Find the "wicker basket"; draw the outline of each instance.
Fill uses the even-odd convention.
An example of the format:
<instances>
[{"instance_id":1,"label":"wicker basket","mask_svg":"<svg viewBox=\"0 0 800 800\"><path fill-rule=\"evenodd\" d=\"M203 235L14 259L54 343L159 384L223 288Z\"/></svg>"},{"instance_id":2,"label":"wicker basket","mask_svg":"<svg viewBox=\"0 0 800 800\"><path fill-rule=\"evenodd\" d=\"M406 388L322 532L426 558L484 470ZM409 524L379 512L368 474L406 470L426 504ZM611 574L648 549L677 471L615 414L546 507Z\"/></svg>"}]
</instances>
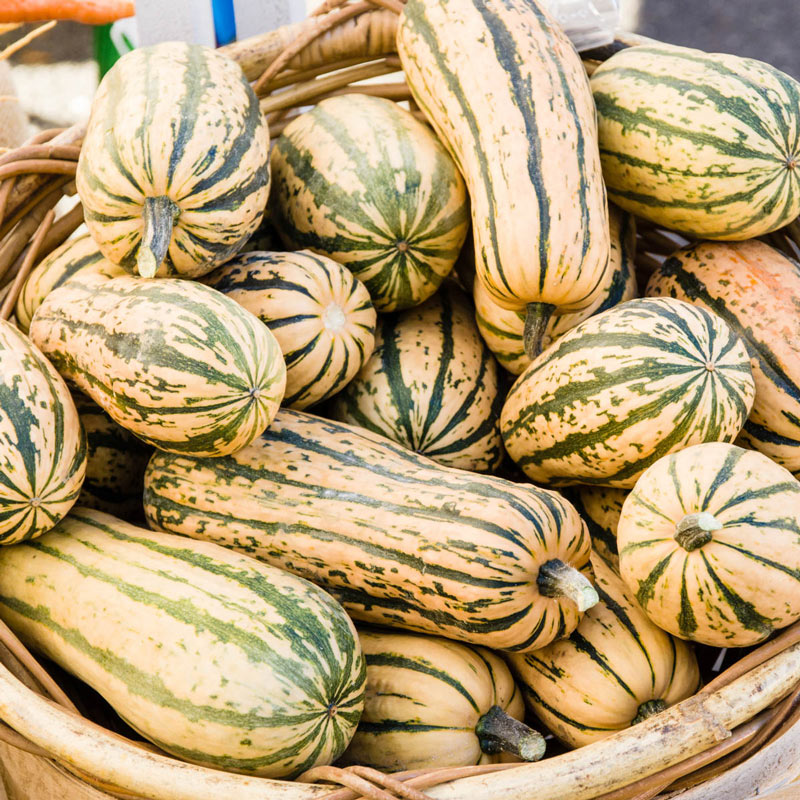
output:
<instances>
[{"instance_id":1,"label":"wicker basket","mask_svg":"<svg viewBox=\"0 0 800 800\"><path fill-rule=\"evenodd\" d=\"M111 798L162 800L397 800L464 800L646 800L680 795L683 800L737 800L774 793L775 800L800 797L800 785L788 785L800 772L800 666L800 622L742 658L693 697L633 727L578 750L531 764L504 764L400 773L390 776L363 767L312 769L295 782L276 781L221 772L183 763L142 742L127 739L84 718L63 691L6 627L0 623L0 771L9 800L101 800ZM335 94L356 91L408 102L412 112L421 117L399 72L395 41L399 0L329 0L306 21L223 49L242 66L260 98L274 137L303 107ZM46 131L19 148L0 155L0 316L8 317L27 274L48 253L67 239L83 221L80 203L56 216L58 200L75 194L74 175L84 129L80 125L66 130ZM642 281L666 254L686 241L644 223L640 228L638 265ZM800 227L795 223L765 239L796 258ZM374 79L393 73L398 80L375 84ZM590 54L600 61L613 49Z\"/></svg>"}]
</instances>

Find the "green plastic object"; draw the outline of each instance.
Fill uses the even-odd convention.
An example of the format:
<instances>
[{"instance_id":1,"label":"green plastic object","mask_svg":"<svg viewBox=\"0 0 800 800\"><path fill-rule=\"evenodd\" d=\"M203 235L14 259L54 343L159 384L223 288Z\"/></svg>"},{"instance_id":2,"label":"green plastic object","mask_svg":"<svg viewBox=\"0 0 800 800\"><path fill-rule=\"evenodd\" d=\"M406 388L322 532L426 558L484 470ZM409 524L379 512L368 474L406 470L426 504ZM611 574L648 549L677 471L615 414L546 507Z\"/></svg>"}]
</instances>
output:
<instances>
[{"instance_id":1,"label":"green plastic object","mask_svg":"<svg viewBox=\"0 0 800 800\"><path fill-rule=\"evenodd\" d=\"M125 27L118 23L94 26L94 45L95 57L99 67L99 74L101 79L124 53L134 50L135 44Z\"/></svg>"}]
</instances>

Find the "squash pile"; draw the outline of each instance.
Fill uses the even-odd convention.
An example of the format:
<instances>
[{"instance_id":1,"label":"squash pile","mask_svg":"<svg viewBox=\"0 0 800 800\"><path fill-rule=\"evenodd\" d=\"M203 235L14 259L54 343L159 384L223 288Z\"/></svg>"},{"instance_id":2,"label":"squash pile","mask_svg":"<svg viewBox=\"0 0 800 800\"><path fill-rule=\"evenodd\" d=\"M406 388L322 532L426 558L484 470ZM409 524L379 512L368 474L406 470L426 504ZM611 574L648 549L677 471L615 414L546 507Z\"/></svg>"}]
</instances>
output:
<instances>
[{"instance_id":1,"label":"squash pile","mask_svg":"<svg viewBox=\"0 0 800 800\"><path fill-rule=\"evenodd\" d=\"M579 747L635 724L694 694L703 683L693 643L726 648L751 646L800 618L800 264L754 237L776 230L800 214L800 84L763 63L659 44L623 48L591 76L565 35L536 0L408 0L399 21L397 49L419 113L365 93L331 96L290 122L272 147L256 96L237 64L207 48L173 43L137 50L121 59L99 86L81 153L77 182L88 230L53 252L28 276L11 322L0 322L0 616L26 643L99 691L135 732L180 759L218 769L289 779L336 760L391 771L542 758L545 727L568 747ZM637 218L686 235L691 241L645 277L635 270Z\"/></svg>"}]
</instances>

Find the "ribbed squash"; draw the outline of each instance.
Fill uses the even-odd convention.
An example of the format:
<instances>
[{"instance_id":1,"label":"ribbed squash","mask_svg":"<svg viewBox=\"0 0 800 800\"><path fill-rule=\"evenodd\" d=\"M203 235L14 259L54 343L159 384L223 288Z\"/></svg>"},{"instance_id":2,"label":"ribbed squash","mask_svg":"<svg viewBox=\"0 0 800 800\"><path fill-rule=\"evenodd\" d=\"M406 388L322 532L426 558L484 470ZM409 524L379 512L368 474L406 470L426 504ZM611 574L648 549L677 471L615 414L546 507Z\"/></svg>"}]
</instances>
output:
<instances>
[{"instance_id":1,"label":"ribbed squash","mask_svg":"<svg viewBox=\"0 0 800 800\"><path fill-rule=\"evenodd\" d=\"M792 221L800 212L800 170L796 169L800 153L800 83L766 63L741 57L659 44L623 49L596 69L590 81L597 110L603 172L610 198L622 208L671 229L704 238L742 240L768 233Z\"/></svg>"},{"instance_id":2,"label":"ribbed squash","mask_svg":"<svg viewBox=\"0 0 800 800\"><path fill-rule=\"evenodd\" d=\"M334 419L363 427L387 437L446 466L481 472L491 472L500 465L504 455L499 429L499 418L503 397L498 385L497 365L490 351L481 339L475 324L474 310L467 296L454 285L447 285L421 306L404 312L380 316L375 351L358 375L332 402L329 412Z\"/></svg>"},{"instance_id":3,"label":"ribbed squash","mask_svg":"<svg viewBox=\"0 0 800 800\"><path fill-rule=\"evenodd\" d=\"M724 321L712 313L671 297L633 300L586 321L562 337L530 365L513 386L502 411L501 428L507 452L534 482L549 485L590 484L621 488L631 488L640 474L651 464L669 452L706 441L733 441L743 426L753 403L755 388L745 345Z\"/></svg>"},{"instance_id":4,"label":"ribbed squash","mask_svg":"<svg viewBox=\"0 0 800 800\"><path fill-rule=\"evenodd\" d=\"M697 661L691 646L672 637L650 622L620 577L600 558L593 556L592 560L600 602L589 610L570 637L530 654L508 656L528 706L557 737L570 747L580 747L624 729L694 694L699 687L700 677Z\"/></svg>"},{"instance_id":5,"label":"ribbed squash","mask_svg":"<svg viewBox=\"0 0 800 800\"><path fill-rule=\"evenodd\" d=\"M182 42L165 42L126 53L105 75L95 95L78 165L76 181L88 228L105 257L129 271L146 277L170 275L198 276L209 272L239 251L260 224L269 194L269 133L256 96L236 63L213 49Z\"/></svg>"},{"instance_id":6,"label":"ribbed squash","mask_svg":"<svg viewBox=\"0 0 800 800\"><path fill-rule=\"evenodd\" d=\"M151 454L152 450L126 429L117 424L94 402L77 391L72 396L87 437L87 459L86 474L77 503L81 506L96 509L135 523L143 516L142 499L144 472Z\"/></svg>"},{"instance_id":7,"label":"ribbed squash","mask_svg":"<svg viewBox=\"0 0 800 800\"><path fill-rule=\"evenodd\" d=\"M50 292L77 276L83 277L89 274L94 276L110 278L125 275L125 271L105 258L90 235L87 233L74 239L70 239L51 253L34 269L26 280L15 307L15 317L22 332L28 332L33 315L43 300Z\"/></svg>"},{"instance_id":8,"label":"ribbed squash","mask_svg":"<svg viewBox=\"0 0 800 800\"><path fill-rule=\"evenodd\" d=\"M609 212L611 250L609 269L605 272L598 296L592 304L578 312L560 314L550 317L542 343L544 349L569 330L588 318L637 296L637 283L634 263L636 231L633 217L610 205ZM495 301L482 283L476 280L472 286L476 310L476 319L481 335L502 366L517 376L529 365L531 360L525 352L524 339L526 313L525 309L516 311L504 308Z\"/></svg>"},{"instance_id":9,"label":"ribbed squash","mask_svg":"<svg viewBox=\"0 0 800 800\"><path fill-rule=\"evenodd\" d=\"M355 630L340 605L319 588L295 576L211 545L138 528L101 512L78 508L42 539L0 552L0 615L25 642L95 688L134 729L166 751L182 759L220 769L274 777L293 777L313 765L331 763L346 748L363 709L364 665Z\"/></svg>"},{"instance_id":10,"label":"ribbed squash","mask_svg":"<svg viewBox=\"0 0 800 800\"><path fill-rule=\"evenodd\" d=\"M626 490L596 486L577 486L567 495L586 523L591 537L593 549L614 568L618 569L619 560L617 540L617 528L624 501L628 493Z\"/></svg>"},{"instance_id":11,"label":"ribbed squash","mask_svg":"<svg viewBox=\"0 0 800 800\"><path fill-rule=\"evenodd\" d=\"M800 265L764 243L757 241L738 243L702 243L680 250L666 260L650 279L646 293L651 296L672 296L708 309L726 321L747 345L756 387L756 395L752 411L740 438L741 444L757 449L794 473L800 473L800 305Z\"/></svg>"},{"instance_id":12,"label":"ribbed squash","mask_svg":"<svg viewBox=\"0 0 800 800\"><path fill-rule=\"evenodd\" d=\"M287 246L322 253L345 265L365 284L378 311L398 310L418 305L433 294L454 265L470 223L465 185L452 159L430 130L406 111L387 99L358 94L329 97L288 125L272 151L271 165L274 181L270 203L277 230Z\"/></svg>"},{"instance_id":13,"label":"ribbed squash","mask_svg":"<svg viewBox=\"0 0 800 800\"><path fill-rule=\"evenodd\" d=\"M193 282L171 279L147 281L127 276L104 281L75 279L49 294L36 312L31 327L31 337L61 373L92 398L115 421L155 448L213 456L228 454L248 444L270 423L284 394L285 367L277 342L266 326L232 300L210 288Z\"/></svg>"},{"instance_id":14,"label":"ribbed squash","mask_svg":"<svg viewBox=\"0 0 800 800\"><path fill-rule=\"evenodd\" d=\"M0 544L5 545L39 536L54 526L69 510L78 498L86 469L86 437L67 386L40 351L8 321L0 320L0 461Z\"/></svg>"},{"instance_id":15,"label":"ribbed squash","mask_svg":"<svg viewBox=\"0 0 800 800\"><path fill-rule=\"evenodd\" d=\"M338 392L350 382L373 351L376 314L365 286L346 269L331 259L308 252L286 253L256 251L239 256L207 277L206 282L231 298L263 321L272 331L280 346L287 368L285 394L282 405L298 409L307 408Z\"/></svg>"},{"instance_id":16,"label":"ribbed squash","mask_svg":"<svg viewBox=\"0 0 800 800\"><path fill-rule=\"evenodd\" d=\"M760 453L724 443L709 443L685 449L658 461L643 474L624 503L618 530L621 575L653 622L679 637L718 647L748 646L763 640L775 630L800 619L800 545L797 522L800 517L800 483L789 472Z\"/></svg>"},{"instance_id":17,"label":"ribbed squash","mask_svg":"<svg viewBox=\"0 0 800 800\"><path fill-rule=\"evenodd\" d=\"M499 762L503 754L509 752L526 760L536 760L544 754L545 744L542 736L522 723L524 708L523 698L506 665L498 655L484 648L472 648L443 638L360 628L358 634L367 669L364 709L358 728L341 761L371 767L388 772Z\"/></svg>"},{"instance_id":18,"label":"ribbed squash","mask_svg":"<svg viewBox=\"0 0 800 800\"><path fill-rule=\"evenodd\" d=\"M583 610L597 600L589 581L577 570L588 569L590 542L586 528L574 508L558 494L534 487L446 468L366 431L282 408L262 438L227 459L202 459L155 453L145 476L144 508L151 527L220 543L307 577L331 590L355 619L434 634L494 648L527 651L569 634L576 626Z\"/></svg>"},{"instance_id":19,"label":"ribbed squash","mask_svg":"<svg viewBox=\"0 0 800 800\"><path fill-rule=\"evenodd\" d=\"M498 304L514 310L529 309L529 353L537 353L550 313L578 311L593 304L600 294L609 259L607 207L598 151L595 112L586 72L569 39L536 0L408 0L401 15L397 37L398 52L411 92L442 140L453 153L466 182L470 198L478 278Z\"/></svg>"}]
</instances>

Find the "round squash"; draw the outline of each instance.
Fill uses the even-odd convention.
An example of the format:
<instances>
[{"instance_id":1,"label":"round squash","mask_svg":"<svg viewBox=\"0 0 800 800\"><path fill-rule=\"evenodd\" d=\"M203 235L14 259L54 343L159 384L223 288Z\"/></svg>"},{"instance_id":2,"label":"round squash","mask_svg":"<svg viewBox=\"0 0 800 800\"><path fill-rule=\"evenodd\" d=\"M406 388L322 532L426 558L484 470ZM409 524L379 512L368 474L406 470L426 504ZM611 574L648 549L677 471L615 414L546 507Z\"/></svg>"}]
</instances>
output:
<instances>
[{"instance_id":1,"label":"round squash","mask_svg":"<svg viewBox=\"0 0 800 800\"><path fill-rule=\"evenodd\" d=\"M621 575L653 622L676 636L718 647L750 646L767 638L773 631L800 619L800 543L797 538L800 515L800 483L786 470L762 454L725 443L706 443L682 450L656 462L640 478L624 503L618 530Z\"/></svg>"},{"instance_id":2,"label":"round squash","mask_svg":"<svg viewBox=\"0 0 800 800\"><path fill-rule=\"evenodd\" d=\"M258 227L269 195L269 134L256 97L238 65L217 50L181 42L166 42L137 49L122 56L103 78L95 96L77 168L76 182L88 229L107 259L145 277L172 275L194 277L208 273L238 252Z\"/></svg>"},{"instance_id":3,"label":"round squash","mask_svg":"<svg viewBox=\"0 0 800 800\"><path fill-rule=\"evenodd\" d=\"M591 537L593 549L614 568L618 569L619 561L617 539L617 528L624 501L628 494L626 490L596 486L577 486L567 493L569 498L586 523Z\"/></svg>"},{"instance_id":4,"label":"round squash","mask_svg":"<svg viewBox=\"0 0 800 800\"><path fill-rule=\"evenodd\" d=\"M337 393L351 381L373 351L376 313L365 286L345 268L331 259L305 251L286 253L256 251L240 255L207 277L204 282L233 299L264 322L278 341L286 363L286 390L282 405L303 410Z\"/></svg>"},{"instance_id":5,"label":"round squash","mask_svg":"<svg viewBox=\"0 0 800 800\"><path fill-rule=\"evenodd\" d=\"M359 629L359 641L365 658L367 678L363 713L357 730L343 758L343 762L368 766L388 772L490 763L511 759L506 754L531 761L541 758L545 748L543 736L522 723L525 704L508 668L499 656L486 648L471 647L438 637L381 630Z\"/></svg>"},{"instance_id":6,"label":"round squash","mask_svg":"<svg viewBox=\"0 0 800 800\"><path fill-rule=\"evenodd\" d=\"M499 388L496 362L481 338L475 324L474 311L468 297L454 285L448 284L421 306L404 312L382 315L378 324L375 350L358 375L332 402L329 412L334 419L363 427L397 442L444 465L479 472L492 472L504 458L499 429L499 417L503 398Z\"/></svg>"},{"instance_id":7,"label":"round squash","mask_svg":"<svg viewBox=\"0 0 800 800\"><path fill-rule=\"evenodd\" d=\"M502 411L501 429L508 454L534 482L546 485L590 484L629 489L646 468L667 453L704 441L733 441L744 424L753 403L755 388L745 345L724 321L707 311L673 298L651 298L630 301L579 324L533 361L511 389Z\"/></svg>"},{"instance_id":8,"label":"round squash","mask_svg":"<svg viewBox=\"0 0 800 800\"><path fill-rule=\"evenodd\" d=\"M271 160L274 182L270 203L277 230L287 246L293 249L307 248L344 264L366 285L377 311L399 310L418 305L433 294L454 265L470 224L466 188L453 160L428 127L390 100L358 94L329 97L288 125L274 147Z\"/></svg>"},{"instance_id":9,"label":"round squash","mask_svg":"<svg viewBox=\"0 0 800 800\"><path fill-rule=\"evenodd\" d=\"M622 580L604 560L594 555L592 561L600 602L588 611L570 637L529 654L508 656L528 706L559 739L570 747L580 747L624 729L694 694L699 687L700 679L698 664L691 646L667 634L648 619Z\"/></svg>"}]
</instances>

